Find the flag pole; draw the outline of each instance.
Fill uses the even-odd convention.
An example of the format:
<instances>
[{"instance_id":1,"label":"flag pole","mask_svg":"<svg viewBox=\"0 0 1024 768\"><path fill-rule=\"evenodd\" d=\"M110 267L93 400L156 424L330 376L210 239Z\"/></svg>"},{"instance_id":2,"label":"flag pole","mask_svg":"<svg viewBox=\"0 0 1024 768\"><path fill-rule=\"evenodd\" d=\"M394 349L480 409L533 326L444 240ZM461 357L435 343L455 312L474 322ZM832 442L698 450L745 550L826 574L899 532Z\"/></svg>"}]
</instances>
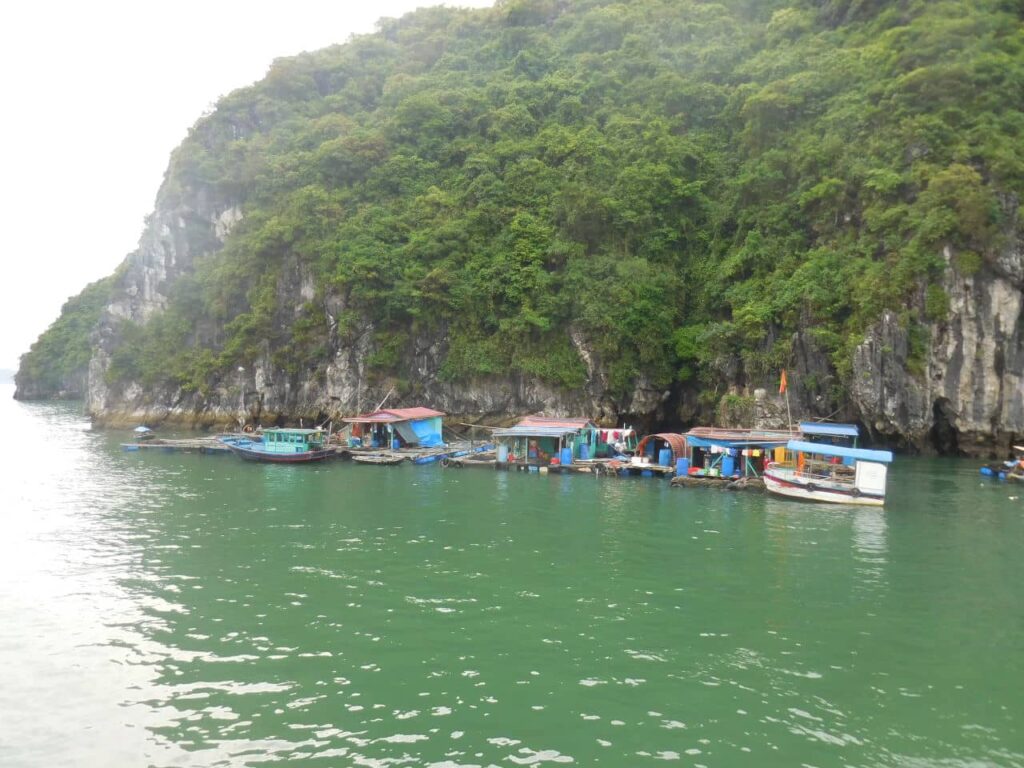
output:
<instances>
[{"instance_id":1,"label":"flag pole","mask_svg":"<svg viewBox=\"0 0 1024 768\"><path fill-rule=\"evenodd\" d=\"M789 430L792 431L793 425L791 414L789 396L787 387L785 395L786 395L787 414Z\"/></svg>"},{"instance_id":2,"label":"flag pole","mask_svg":"<svg viewBox=\"0 0 1024 768\"><path fill-rule=\"evenodd\" d=\"M787 377L786 370L782 369L780 380L780 394L785 394L787 412L788 430L792 432L793 425L790 406L788 382Z\"/></svg>"}]
</instances>

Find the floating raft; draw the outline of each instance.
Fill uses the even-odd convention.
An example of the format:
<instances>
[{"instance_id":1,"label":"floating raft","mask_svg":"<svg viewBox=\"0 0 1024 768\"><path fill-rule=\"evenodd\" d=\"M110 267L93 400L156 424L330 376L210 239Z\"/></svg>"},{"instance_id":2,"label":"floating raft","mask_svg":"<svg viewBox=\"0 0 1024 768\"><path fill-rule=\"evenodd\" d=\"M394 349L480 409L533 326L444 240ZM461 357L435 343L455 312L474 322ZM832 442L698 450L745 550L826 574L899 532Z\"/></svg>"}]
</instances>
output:
<instances>
[{"instance_id":1,"label":"floating raft","mask_svg":"<svg viewBox=\"0 0 1024 768\"><path fill-rule=\"evenodd\" d=\"M230 449L216 437L202 437L200 438L168 439L158 438L137 442L120 444L123 451L130 452L145 450L209 454L230 454Z\"/></svg>"},{"instance_id":2,"label":"floating raft","mask_svg":"<svg viewBox=\"0 0 1024 768\"><path fill-rule=\"evenodd\" d=\"M722 490L739 491L743 490L752 491L765 491L764 481L760 478L750 477L742 478L695 476L688 475L674 477L671 481L672 487L703 488L715 488Z\"/></svg>"}]
</instances>

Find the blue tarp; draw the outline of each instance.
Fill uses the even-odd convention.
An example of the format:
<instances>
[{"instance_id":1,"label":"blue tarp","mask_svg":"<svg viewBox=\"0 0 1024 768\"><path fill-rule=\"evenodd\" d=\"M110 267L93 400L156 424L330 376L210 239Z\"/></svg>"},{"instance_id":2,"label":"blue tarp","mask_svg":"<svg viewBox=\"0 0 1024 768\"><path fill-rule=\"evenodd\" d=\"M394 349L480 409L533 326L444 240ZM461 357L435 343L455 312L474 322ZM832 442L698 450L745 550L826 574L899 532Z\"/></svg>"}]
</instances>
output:
<instances>
[{"instance_id":1,"label":"blue tarp","mask_svg":"<svg viewBox=\"0 0 1024 768\"><path fill-rule=\"evenodd\" d=\"M444 445L440 431L441 427L441 417L430 417L430 418L411 420L409 424L414 433L419 439L419 445L423 447L434 447Z\"/></svg>"},{"instance_id":2,"label":"blue tarp","mask_svg":"<svg viewBox=\"0 0 1024 768\"><path fill-rule=\"evenodd\" d=\"M786 445L787 450L791 451L829 456L834 456L886 463L890 463L893 459L893 454L889 451L883 451L860 449L803 441L789 441Z\"/></svg>"},{"instance_id":3,"label":"blue tarp","mask_svg":"<svg viewBox=\"0 0 1024 768\"><path fill-rule=\"evenodd\" d=\"M800 422L800 432L806 435L827 436L858 437L859 433L859 429L856 425L848 424L817 422Z\"/></svg>"}]
</instances>

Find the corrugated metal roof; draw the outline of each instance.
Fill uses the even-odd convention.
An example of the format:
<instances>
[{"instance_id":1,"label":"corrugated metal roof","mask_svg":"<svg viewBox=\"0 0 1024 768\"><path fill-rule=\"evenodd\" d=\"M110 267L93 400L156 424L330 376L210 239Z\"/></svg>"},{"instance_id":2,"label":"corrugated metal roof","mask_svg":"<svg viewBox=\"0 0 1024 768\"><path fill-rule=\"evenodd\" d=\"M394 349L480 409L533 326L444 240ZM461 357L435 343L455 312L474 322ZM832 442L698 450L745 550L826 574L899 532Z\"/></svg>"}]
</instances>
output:
<instances>
[{"instance_id":1,"label":"corrugated metal roof","mask_svg":"<svg viewBox=\"0 0 1024 768\"><path fill-rule=\"evenodd\" d=\"M349 423L390 423L401 421L417 420L445 416L445 413L424 407L414 407L412 408L390 409L383 409L370 413L342 419L342 421Z\"/></svg>"},{"instance_id":2,"label":"corrugated metal roof","mask_svg":"<svg viewBox=\"0 0 1024 768\"><path fill-rule=\"evenodd\" d=\"M687 451L687 441L685 435L674 433L658 433L644 436L640 441L635 451L636 455L640 456L644 455L644 450L648 442L653 439L660 439L668 443L672 451L675 458L679 458L685 456Z\"/></svg>"},{"instance_id":3,"label":"corrugated metal roof","mask_svg":"<svg viewBox=\"0 0 1024 768\"><path fill-rule=\"evenodd\" d=\"M857 426L852 424L847 424L823 422L800 422L800 431L804 434L811 435L832 436L855 437L859 436L859 430Z\"/></svg>"},{"instance_id":4,"label":"corrugated metal roof","mask_svg":"<svg viewBox=\"0 0 1024 768\"><path fill-rule=\"evenodd\" d=\"M544 427L567 428L573 430L588 428L596 428L596 425L591 421L585 418L558 418L538 416L529 416L520 420L515 426L518 427Z\"/></svg>"},{"instance_id":5,"label":"corrugated metal roof","mask_svg":"<svg viewBox=\"0 0 1024 768\"><path fill-rule=\"evenodd\" d=\"M893 454L889 451L859 449L802 441L788 441L786 446L787 450L829 456L845 457L885 463L890 463L893 459Z\"/></svg>"},{"instance_id":6,"label":"corrugated metal roof","mask_svg":"<svg viewBox=\"0 0 1024 768\"><path fill-rule=\"evenodd\" d=\"M421 419L446 416L445 413L425 407L410 407L412 408L390 409L384 409L383 412L390 413L402 419Z\"/></svg>"},{"instance_id":7,"label":"corrugated metal roof","mask_svg":"<svg viewBox=\"0 0 1024 768\"><path fill-rule=\"evenodd\" d=\"M509 428L495 430L492 434L495 438L506 437L561 437L567 435L576 433L578 430L574 427L530 426L517 425Z\"/></svg>"},{"instance_id":8,"label":"corrugated metal roof","mask_svg":"<svg viewBox=\"0 0 1024 768\"><path fill-rule=\"evenodd\" d=\"M711 427L695 427L684 435L688 438L696 438L706 443L721 445L731 444L736 446L749 445L783 444L787 441L799 437L798 433L792 431L772 430L728 429Z\"/></svg>"}]
</instances>

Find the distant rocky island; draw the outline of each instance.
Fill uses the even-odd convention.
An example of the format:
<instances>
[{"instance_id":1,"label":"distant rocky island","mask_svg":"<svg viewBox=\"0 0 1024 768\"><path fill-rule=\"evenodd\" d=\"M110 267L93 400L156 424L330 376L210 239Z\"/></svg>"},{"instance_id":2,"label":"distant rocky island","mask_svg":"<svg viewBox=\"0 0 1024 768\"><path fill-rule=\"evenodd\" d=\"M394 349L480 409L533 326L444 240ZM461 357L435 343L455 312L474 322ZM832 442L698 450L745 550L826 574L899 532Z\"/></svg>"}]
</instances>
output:
<instances>
[{"instance_id":1,"label":"distant rocky island","mask_svg":"<svg viewBox=\"0 0 1024 768\"><path fill-rule=\"evenodd\" d=\"M872 441L923 452L993 455L1024 436L1024 256L1019 192L1024 186L1019 83L1024 79L1020 13L1007 3L900 3L842 0L748 2L510 0L484 10L429 8L379 23L379 31L327 49L276 61L263 81L225 96L174 152L139 244L113 275L85 288L20 361L17 398L81 397L101 425L170 421L194 426L321 417L370 409L387 394L477 420L543 411L653 427L712 423L776 427L790 418L777 394L780 371L787 370L792 416L859 421Z\"/></svg>"}]
</instances>

